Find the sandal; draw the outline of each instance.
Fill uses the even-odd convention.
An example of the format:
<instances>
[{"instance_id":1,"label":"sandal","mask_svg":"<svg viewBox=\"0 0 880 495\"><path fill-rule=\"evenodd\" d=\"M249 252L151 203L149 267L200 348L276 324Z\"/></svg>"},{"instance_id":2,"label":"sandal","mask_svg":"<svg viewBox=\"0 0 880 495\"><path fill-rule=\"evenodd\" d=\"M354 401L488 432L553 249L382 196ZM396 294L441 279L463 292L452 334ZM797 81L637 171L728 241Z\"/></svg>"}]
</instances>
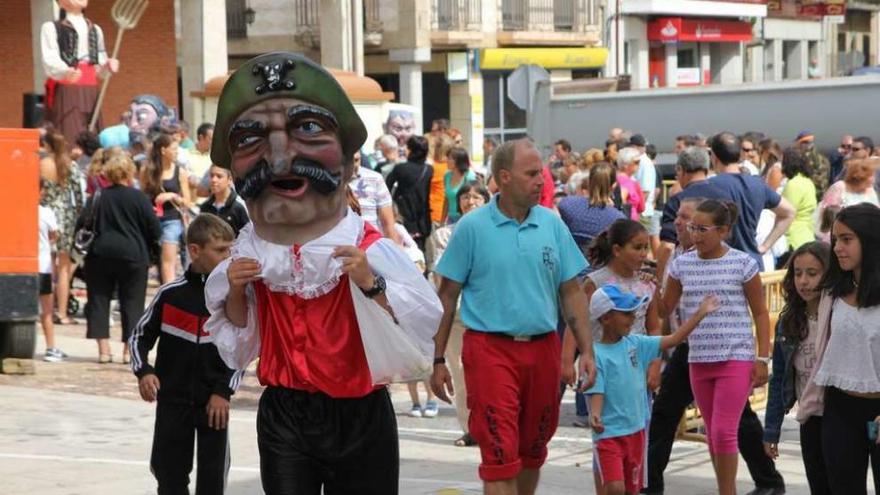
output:
<instances>
[{"instance_id":1,"label":"sandal","mask_svg":"<svg viewBox=\"0 0 880 495\"><path fill-rule=\"evenodd\" d=\"M53 317L53 323L61 325L76 325L80 323L77 320L71 317L67 316L63 317L63 318L56 314Z\"/></svg>"},{"instance_id":2,"label":"sandal","mask_svg":"<svg viewBox=\"0 0 880 495\"><path fill-rule=\"evenodd\" d=\"M98 364L107 364L112 362L112 354L99 354Z\"/></svg>"},{"instance_id":3,"label":"sandal","mask_svg":"<svg viewBox=\"0 0 880 495\"><path fill-rule=\"evenodd\" d=\"M465 447L474 446L478 443L471 437L469 433L465 433L465 434L456 440L455 439L454 445L458 447Z\"/></svg>"},{"instance_id":4,"label":"sandal","mask_svg":"<svg viewBox=\"0 0 880 495\"><path fill-rule=\"evenodd\" d=\"M122 356L122 363L125 364L130 364L130 354L128 353L124 353Z\"/></svg>"}]
</instances>

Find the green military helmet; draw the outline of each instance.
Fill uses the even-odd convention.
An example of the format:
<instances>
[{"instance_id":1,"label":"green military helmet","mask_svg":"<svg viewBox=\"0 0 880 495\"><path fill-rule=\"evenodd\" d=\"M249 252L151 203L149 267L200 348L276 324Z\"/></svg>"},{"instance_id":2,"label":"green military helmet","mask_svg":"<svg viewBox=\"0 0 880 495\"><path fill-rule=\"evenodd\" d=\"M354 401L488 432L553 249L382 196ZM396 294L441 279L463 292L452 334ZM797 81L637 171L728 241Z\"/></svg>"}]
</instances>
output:
<instances>
[{"instance_id":1,"label":"green military helmet","mask_svg":"<svg viewBox=\"0 0 880 495\"><path fill-rule=\"evenodd\" d=\"M258 56L246 62L231 75L223 87L219 100L211 153L212 163L228 169L232 166L228 140L229 128L238 116L253 105L264 100L279 98L295 98L315 104L326 109L334 115L339 125L340 139L345 156L351 156L358 151L367 138L367 131L350 100L339 83L327 70L301 54L286 52L273 52Z\"/></svg>"}]
</instances>

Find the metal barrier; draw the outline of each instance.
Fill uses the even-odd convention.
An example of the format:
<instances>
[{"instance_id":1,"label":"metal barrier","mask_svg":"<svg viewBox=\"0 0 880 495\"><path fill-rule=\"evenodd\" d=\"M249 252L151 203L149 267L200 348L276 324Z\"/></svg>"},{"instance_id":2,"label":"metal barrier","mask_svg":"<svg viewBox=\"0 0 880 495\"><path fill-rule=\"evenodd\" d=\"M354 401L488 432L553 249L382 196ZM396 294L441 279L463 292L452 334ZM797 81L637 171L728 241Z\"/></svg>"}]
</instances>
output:
<instances>
[{"instance_id":1,"label":"metal barrier","mask_svg":"<svg viewBox=\"0 0 880 495\"><path fill-rule=\"evenodd\" d=\"M784 294L782 288L782 282L786 270L777 270L777 271L761 273L761 279L764 292L765 301L770 317L770 347L772 352L774 328L784 304ZM704 423L702 415L694 402L686 410L680 421L676 435L677 439L701 442L706 443L705 434L703 433ZM752 408L758 410L765 408L768 400L768 384L753 390L749 400Z\"/></svg>"}]
</instances>

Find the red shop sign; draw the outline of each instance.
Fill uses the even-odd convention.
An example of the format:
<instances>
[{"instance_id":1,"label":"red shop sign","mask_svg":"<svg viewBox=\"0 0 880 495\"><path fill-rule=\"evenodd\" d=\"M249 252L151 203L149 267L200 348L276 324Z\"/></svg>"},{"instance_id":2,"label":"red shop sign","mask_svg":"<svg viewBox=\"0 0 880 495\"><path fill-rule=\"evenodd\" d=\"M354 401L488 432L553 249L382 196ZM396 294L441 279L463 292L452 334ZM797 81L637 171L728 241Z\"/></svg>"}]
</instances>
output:
<instances>
[{"instance_id":1,"label":"red shop sign","mask_svg":"<svg viewBox=\"0 0 880 495\"><path fill-rule=\"evenodd\" d=\"M671 17L665 17L652 19L648 25L648 40L653 41L671 42L684 41L707 42L738 42L743 41L747 42L752 40L752 27L749 22L708 19L702 19Z\"/></svg>"}]
</instances>

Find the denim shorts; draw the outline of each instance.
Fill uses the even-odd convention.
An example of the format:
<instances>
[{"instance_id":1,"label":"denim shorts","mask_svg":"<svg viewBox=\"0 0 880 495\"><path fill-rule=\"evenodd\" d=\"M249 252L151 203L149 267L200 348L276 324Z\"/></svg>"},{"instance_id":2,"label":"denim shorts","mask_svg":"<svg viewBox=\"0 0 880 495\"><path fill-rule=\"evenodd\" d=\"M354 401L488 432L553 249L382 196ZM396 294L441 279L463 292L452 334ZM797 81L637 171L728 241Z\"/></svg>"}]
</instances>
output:
<instances>
[{"instance_id":1,"label":"denim shorts","mask_svg":"<svg viewBox=\"0 0 880 495\"><path fill-rule=\"evenodd\" d=\"M161 239L161 243L166 244L171 244L180 245L183 233L183 222L179 219L171 219L169 220L162 220L161 223L162 232Z\"/></svg>"}]
</instances>

